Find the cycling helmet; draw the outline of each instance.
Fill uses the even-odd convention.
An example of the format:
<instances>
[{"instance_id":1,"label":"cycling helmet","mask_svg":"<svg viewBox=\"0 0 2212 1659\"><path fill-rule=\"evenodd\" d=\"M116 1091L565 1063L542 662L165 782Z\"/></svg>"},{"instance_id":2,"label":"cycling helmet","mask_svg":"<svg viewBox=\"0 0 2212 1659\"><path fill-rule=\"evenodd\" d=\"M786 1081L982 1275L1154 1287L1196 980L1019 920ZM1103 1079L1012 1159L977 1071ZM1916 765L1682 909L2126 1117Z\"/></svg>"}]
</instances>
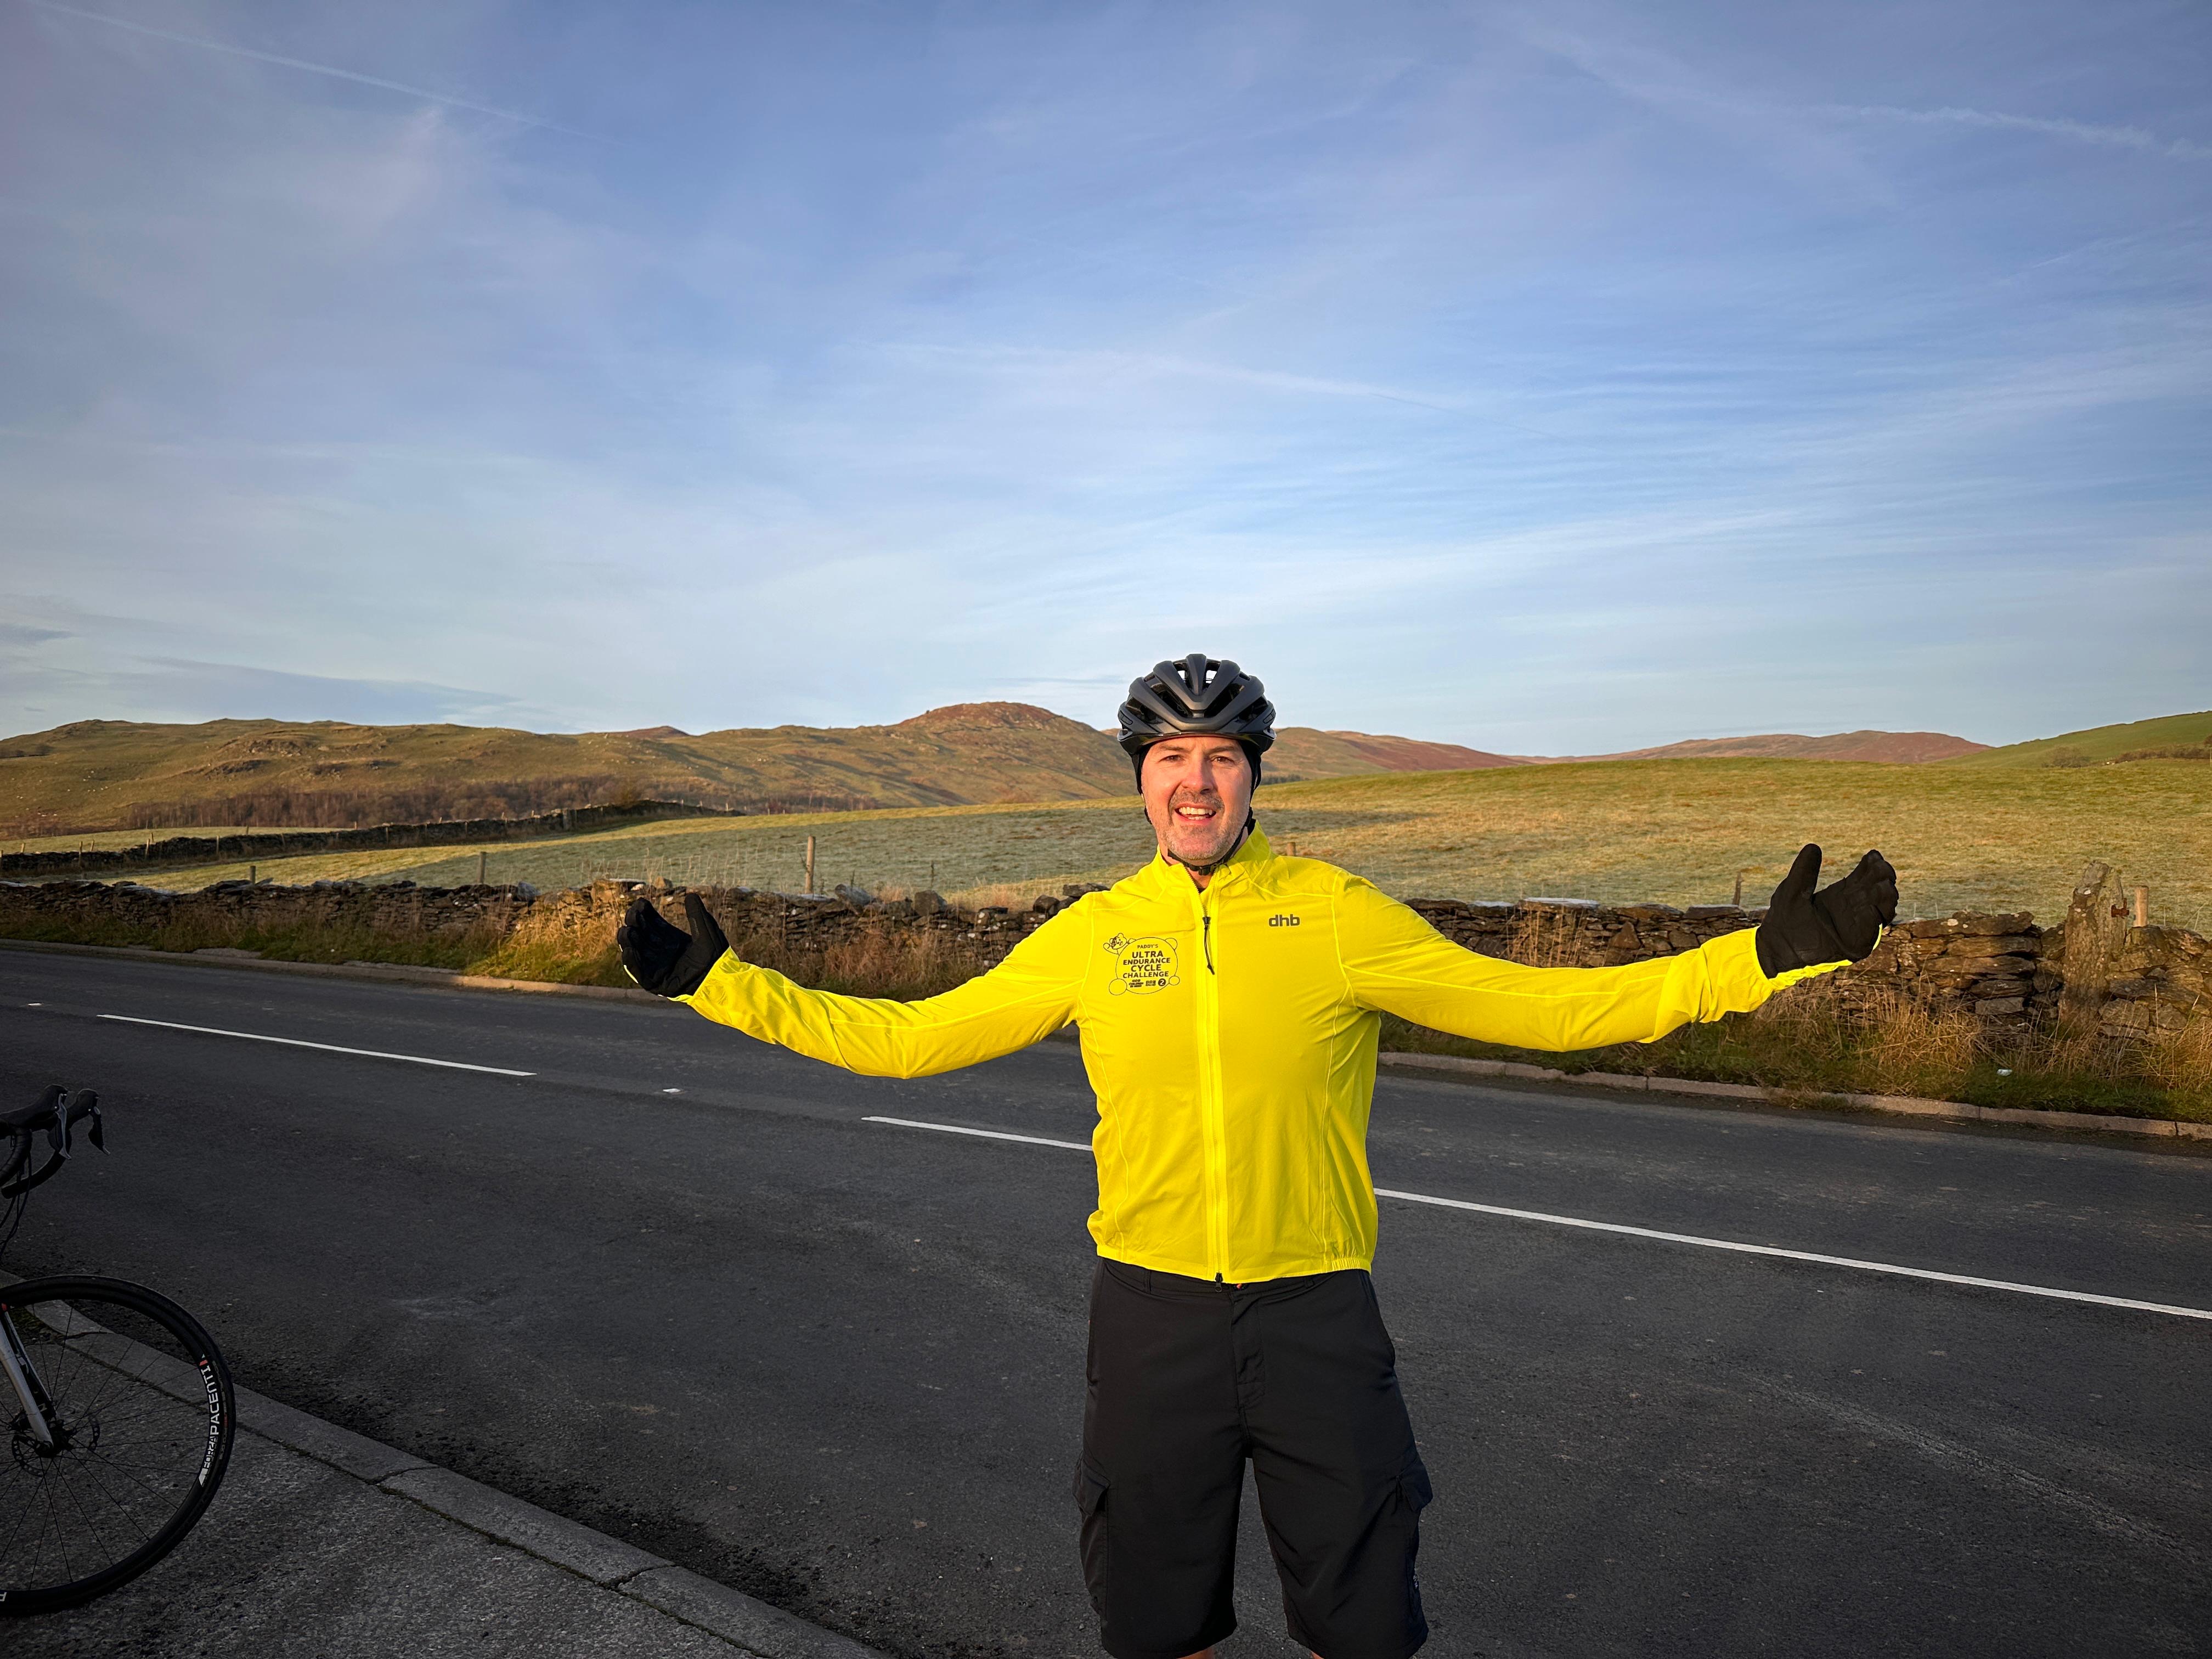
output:
<instances>
[{"instance_id":1,"label":"cycling helmet","mask_svg":"<svg viewBox=\"0 0 2212 1659\"><path fill-rule=\"evenodd\" d=\"M1144 751L1153 744L1175 736L1209 735L1232 738L1244 748L1257 782L1261 754L1273 744L1274 711L1259 679L1243 672L1236 663L1194 653L1181 661L1164 660L1131 684L1128 696L1119 710L1119 743L1131 758L1141 788Z\"/></svg>"}]
</instances>

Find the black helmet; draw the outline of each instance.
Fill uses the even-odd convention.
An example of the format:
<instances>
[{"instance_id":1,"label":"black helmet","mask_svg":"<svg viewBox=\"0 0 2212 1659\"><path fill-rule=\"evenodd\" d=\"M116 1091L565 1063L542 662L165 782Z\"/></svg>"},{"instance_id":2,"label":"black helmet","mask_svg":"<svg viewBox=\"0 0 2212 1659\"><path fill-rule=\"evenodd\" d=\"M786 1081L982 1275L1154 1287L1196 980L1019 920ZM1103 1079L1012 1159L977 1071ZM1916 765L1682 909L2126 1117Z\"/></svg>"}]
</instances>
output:
<instances>
[{"instance_id":1,"label":"black helmet","mask_svg":"<svg viewBox=\"0 0 2212 1659\"><path fill-rule=\"evenodd\" d=\"M1245 749L1257 781L1261 754L1273 744L1274 711L1259 679L1243 672L1236 663L1194 653L1181 661L1164 660L1131 684L1128 696L1119 710L1120 744L1133 760L1140 787L1144 751L1152 744L1171 737L1204 735L1231 738Z\"/></svg>"}]
</instances>

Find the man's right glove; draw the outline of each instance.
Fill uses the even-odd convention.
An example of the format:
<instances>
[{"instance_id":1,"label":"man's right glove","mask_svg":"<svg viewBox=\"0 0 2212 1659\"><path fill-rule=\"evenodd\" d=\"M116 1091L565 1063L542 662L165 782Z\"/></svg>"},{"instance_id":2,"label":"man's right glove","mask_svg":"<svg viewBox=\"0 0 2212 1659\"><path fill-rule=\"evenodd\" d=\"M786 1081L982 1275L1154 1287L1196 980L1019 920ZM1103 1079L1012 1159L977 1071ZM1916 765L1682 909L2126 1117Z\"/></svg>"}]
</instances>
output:
<instances>
[{"instance_id":1,"label":"man's right glove","mask_svg":"<svg viewBox=\"0 0 2212 1659\"><path fill-rule=\"evenodd\" d=\"M1773 893L1766 915L1757 929L1756 951L1761 969L1770 979L1790 969L1831 963L1860 961L1873 952L1884 927L1894 920L1899 899L1895 871L1878 851L1868 851L1851 873L1823 890L1814 891L1823 857L1819 845L1808 844L1802 848L1790 872Z\"/></svg>"},{"instance_id":2,"label":"man's right glove","mask_svg":"<svg viewBox=\"0 0 2212 1659\"><path fill-rule=\"evenodd\" d=\"M665 921L649 901L641 897L632 903L615 936L624 965L635 982L648 991L671 998L693 994L729 948L725 935L697 894L684 895L685 915L692 932L687 933Z\"/></svg>"}]
</instances>

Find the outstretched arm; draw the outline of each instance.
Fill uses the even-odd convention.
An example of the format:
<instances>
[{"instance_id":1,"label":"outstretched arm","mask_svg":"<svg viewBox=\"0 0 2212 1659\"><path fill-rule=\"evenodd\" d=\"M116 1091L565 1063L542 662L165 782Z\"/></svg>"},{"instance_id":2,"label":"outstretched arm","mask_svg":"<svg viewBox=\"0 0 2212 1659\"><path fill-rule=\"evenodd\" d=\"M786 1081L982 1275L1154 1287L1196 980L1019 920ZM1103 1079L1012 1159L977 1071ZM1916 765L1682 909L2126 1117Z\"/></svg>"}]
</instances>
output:
<instances>
[{"instance_id":1,"label":"outstretched arm","mask_svg":"<svg viewBox=\"0 0 2212 1659\"><path fill-rule=\"evenodd\" d=\"M707 1018L804 1054L868 1075L909 1077L947 1071L1016 1051L1062 1027L1076 1012L1088 921L1073 908L1053 917L1021 942L997 967L940 995L914 1002L842 995L802 988L779 973L741 962L728 947L698 896L686 895L689 936L662 921L644 900L633 906L618 935L626 966L640 984L690 1006Z\"/></svg>"},{"instance_id":2,"label":"outstretched arm","mask_svg":"<svg viewBox=\"0 0 2212 1659\"><path fill-rule=\"evenodd\" d=\"M1514 1046L1562 1051L1632 1041L1650 1042L1686 1024L1756 1008L1784 987L1869 954L1895 908L1894 872L1870 853L1852 876L1815 896L1820 849L1808 847L1775 896L1767 921L1674 957L1607 968L1540 969L1485 957L1447 941L1412 910L1363 884L1346 891L1339 904L1339 950L1353 995L1362 1004L1455 1035Z\"/></svg>"}]
</instances>

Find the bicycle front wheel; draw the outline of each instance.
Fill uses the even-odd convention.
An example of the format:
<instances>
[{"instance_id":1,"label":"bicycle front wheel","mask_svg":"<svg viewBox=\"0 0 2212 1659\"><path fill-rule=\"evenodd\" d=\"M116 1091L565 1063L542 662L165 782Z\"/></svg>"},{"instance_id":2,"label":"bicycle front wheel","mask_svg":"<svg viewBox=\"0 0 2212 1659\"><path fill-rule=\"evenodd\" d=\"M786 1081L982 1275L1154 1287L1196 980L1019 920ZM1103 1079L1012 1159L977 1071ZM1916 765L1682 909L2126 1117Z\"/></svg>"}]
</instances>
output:
<instances>
[{"instance_id":1,"label":"bicycle front wheel","mask_svg":"<svg viewBox=\"0 0 2212 1659\"><path fill-rule=\"evenodd\" d=\"M163 1557L200 1517L219 1486L231 1449L234 1415L231 1379L210 1338L191 1316L158 1292L122 1281L82 1276L29 1280L0 1288L0 1410L9 1423L6 1450L0 1457L0 1616L36 1613L79 1604L129 1581Z\"/></svg>"}]
</instances>

